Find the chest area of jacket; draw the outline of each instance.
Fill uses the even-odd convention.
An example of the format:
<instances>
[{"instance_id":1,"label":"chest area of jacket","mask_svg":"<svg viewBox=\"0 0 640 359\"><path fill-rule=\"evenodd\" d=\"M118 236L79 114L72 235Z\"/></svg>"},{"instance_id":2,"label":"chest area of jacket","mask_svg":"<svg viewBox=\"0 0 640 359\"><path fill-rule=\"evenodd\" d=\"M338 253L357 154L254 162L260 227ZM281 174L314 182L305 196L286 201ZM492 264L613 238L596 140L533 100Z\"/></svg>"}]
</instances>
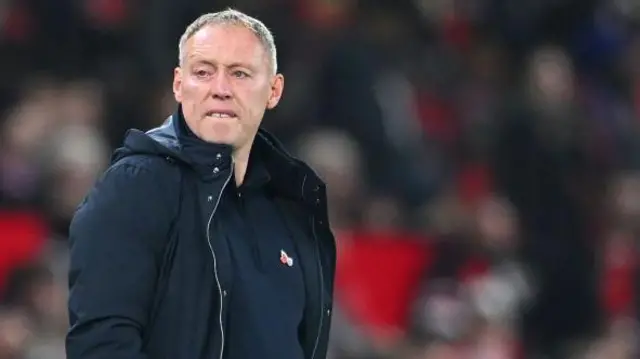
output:
<instances>
[{"instance_id":1,"label":"chest area of jacket","mask_svg":"<svg viewBox=\"0 0 640 359\"><path fill-rule=\"evenodd\" d=\"M176 239L174 256L180 261L187 261L186 266L210 270L216 265L223 268L231 265L228 240L243 241L248 252L253 250L258 262L265 261L264 265L274 264L288 266L287 262L296 261L298 254L298 246L303 246L304 252L315 251L317 244L313 236L313 228L311 224L312 213L306 212L298 207L284 206L270 196L239 192L230 187L232 183L225 183L223 179L207 183L192 183L183 190L179 215L174 232Z\"/></svg>"}]
</instances>

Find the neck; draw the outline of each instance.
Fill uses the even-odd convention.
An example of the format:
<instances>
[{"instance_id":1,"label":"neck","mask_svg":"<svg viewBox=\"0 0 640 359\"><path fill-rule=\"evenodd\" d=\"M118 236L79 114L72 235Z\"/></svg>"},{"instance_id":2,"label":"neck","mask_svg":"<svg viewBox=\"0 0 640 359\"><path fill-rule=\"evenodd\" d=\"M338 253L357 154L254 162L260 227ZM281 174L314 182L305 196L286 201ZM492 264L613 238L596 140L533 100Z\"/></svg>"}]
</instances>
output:
<instances>
[{"instance_id":1,"label":"neck","mask_svg":"<svg viewBox=\"0 0 640 359\"><path fill-rule=\"evenodd\" d=\"M232 155L233 159L234 171L235 183L238 188L243 182L245 178L248 167L251 148L251 146L246 146L233 151Z\"/></svg>"}]
</instances>

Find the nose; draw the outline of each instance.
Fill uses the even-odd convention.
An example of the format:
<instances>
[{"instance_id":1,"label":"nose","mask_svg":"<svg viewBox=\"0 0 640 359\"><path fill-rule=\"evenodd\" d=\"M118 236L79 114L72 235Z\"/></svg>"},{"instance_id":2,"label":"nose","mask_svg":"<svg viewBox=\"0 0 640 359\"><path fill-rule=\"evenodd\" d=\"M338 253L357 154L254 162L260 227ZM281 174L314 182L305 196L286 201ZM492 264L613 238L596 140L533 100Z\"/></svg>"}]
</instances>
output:
<instances>
[{"instance_id":1,"label":"nose","mask_svg":"<svg viewBox=\"0 0 640 359\"><path fill-rule=\"evenodd\" d=\"M219 99L225 100L230 99L232 95L231 86L230 82L226 73L219 71L216 75L212 82L211 89L213 97Z\"/></svg>"}]
</instances>

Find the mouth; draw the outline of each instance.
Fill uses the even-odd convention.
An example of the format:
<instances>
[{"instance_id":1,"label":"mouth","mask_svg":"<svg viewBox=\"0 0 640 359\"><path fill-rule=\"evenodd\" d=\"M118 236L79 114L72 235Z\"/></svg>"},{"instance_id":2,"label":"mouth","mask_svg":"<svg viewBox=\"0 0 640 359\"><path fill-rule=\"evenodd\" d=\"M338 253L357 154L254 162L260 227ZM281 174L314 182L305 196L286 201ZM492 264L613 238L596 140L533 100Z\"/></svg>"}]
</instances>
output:
<instances>
[{"instance_id":1,"label":"mouth","mask_svg":"<svg viewBox=\"0 0 640 359\"><path fill-rule=\"evenodd\" d=\"M237 116L238 115L234 112L229 110L210 110L205 113L206 118L207 117L216 118L236 118Z\"/></svg>"}]
</instances>

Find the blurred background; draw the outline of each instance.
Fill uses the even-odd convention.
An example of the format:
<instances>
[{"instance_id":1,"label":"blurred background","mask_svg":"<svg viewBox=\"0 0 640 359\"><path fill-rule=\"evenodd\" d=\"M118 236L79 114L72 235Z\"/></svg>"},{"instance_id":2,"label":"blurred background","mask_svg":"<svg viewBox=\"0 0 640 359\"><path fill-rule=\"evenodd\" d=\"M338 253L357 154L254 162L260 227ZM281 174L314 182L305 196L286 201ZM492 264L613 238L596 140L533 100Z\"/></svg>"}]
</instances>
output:
<instances>
[{"instance_id":1,"label":"blurred background","mask_svg":"<svg viewBox=\"0 0 640 359\"><path fill-rule=\"evenodd\" d=\"M0 0L0 305L0 359L64 359L63 339L67 328L66 305L67 226L76 206L105 167L127 128L149 129L160 124L175 108L170 86L180 34L198 15L231 6L262 19L274 33L286 86L283 102L265 118L265 127L280 137L296 155L310 162L328 183L331 216L339 247L331 359L411 359L638 358L640 187L640 1L634 0L143 0Z\"/></svg>"}]
</instances>

